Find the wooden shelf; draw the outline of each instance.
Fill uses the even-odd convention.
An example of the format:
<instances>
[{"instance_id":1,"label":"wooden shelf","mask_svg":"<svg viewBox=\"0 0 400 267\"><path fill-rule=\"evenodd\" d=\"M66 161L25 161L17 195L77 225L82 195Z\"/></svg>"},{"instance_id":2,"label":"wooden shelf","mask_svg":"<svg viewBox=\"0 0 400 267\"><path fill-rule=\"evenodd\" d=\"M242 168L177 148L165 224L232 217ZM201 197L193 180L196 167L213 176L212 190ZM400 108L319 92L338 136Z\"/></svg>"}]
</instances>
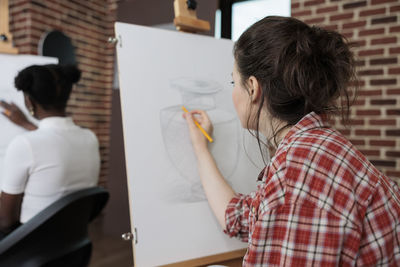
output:
<instances>
[{"instance_id":1,"label":"wooden shelf","mask_svg":"<svg viewBox=\"0 0 400 267\"><path fill-rule=\"evenodd\" d=\"M10 32L9 31L9 9L8 0L0 0L0 35L4 35L6 38L6 40L0 41L0 53L18 54L18 49L14 47L13 48L12 40L12 36Z\"/></svg>"}]
</instances>

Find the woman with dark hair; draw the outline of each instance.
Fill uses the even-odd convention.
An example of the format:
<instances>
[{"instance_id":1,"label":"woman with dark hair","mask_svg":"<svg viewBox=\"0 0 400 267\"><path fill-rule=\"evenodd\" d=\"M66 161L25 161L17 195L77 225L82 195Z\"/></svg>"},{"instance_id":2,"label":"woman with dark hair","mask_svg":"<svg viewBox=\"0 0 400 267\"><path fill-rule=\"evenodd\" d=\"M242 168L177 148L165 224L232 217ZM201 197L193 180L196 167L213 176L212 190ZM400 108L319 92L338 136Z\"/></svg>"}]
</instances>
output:
<instances>
[{"instance_id":1,"label":"woman with dark hair","mask_svg":"<svg viewBox=\"0 0 400 267\"><path fill-rule=\"evenodd\" d=\"M3 114L13 122L29 131L14 138L9 145L5 154L0 200L0 237L4 236L17 227L20 223L24 223L56 200L73 191L97 185L100 162L98 142L97 138L93 132L75 125L72 118L66 116L66 108L73 84L79 82L81 71L74 66L46 65L34 65L21 70L15 78L15 87L23 93L26 106L32 116L39 120L38 127L30 122L16 105L1 101L0 106L4 109Z\"/></svg>"},{"instance_id":2,"label":"woman with dark hair","mask_svg":"<svg viewBox=\"0 0 400 267\"><path fill-rule=\"evenodd\" d=\"M212 124L204 111L198 110L185 114L197 159L201 180L210 205L219 222L228 235L237 237L248 243L248 249L243 262L243 266L400 266L400 191L397 185L381 173L341 134L329 126L327 120L330 116L339 115L344 119L348 117L351 98L355 94L349 90L355 79L354 59L348 44L339 33L309 26L294 18L266 17L253 25L243 33L234 46L233 87L232 99L242 126L254 132L259 144L264 143L261 136L265 137L269 146L275 153L259 177L260 183L257 190L249 195L237 194L223 178L207 146L207 140L194 124L194 117L207 132L212 133Z\"/></svg>"}]
</instances>

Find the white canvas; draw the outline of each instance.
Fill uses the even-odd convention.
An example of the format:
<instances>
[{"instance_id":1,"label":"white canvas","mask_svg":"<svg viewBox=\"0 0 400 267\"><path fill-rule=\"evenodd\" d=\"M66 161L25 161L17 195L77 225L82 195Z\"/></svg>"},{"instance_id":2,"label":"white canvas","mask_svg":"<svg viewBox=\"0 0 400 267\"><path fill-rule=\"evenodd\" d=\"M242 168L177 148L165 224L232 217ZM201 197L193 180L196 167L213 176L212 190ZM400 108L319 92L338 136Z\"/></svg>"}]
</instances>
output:
<instances>
[{"instance_id":1,"label":"white canvas","mask_svg":"<svg viewBox=\"0 0 400 267\"><path fill-rule=\"evenodd\" d=\"M30 116L24 104L23 93L15 89L14 84L14 79L19 71L31 65L56 64L59 60L55 58L29 55L16 55L0 54L0 72L2 77L0 83L0 99L9 102L13 102L18 105L31 121L35 122L34 118ZM0 184L4 167L3 164L6 149L11 140L17 135L22 133L26 130L12 123L0 113ZM3 110L0 106L0 111L4 111Z\"/></svg>"},{"instance_id":2,"label":"white canvas","mask_svg":"<svg viewBox=\"0 0 400 267\"><path fill-rule=\"evenodd\" d=\"M126 161L131 211L131 225L137 229L138 243L134 245L135 251L135 266L158 266L231 251L244 248L248 245L224 234L213 214L205 198L197 172L195 159L186 123L182 117L182 103L188 109L201 108L207 110L214 124L214 141L210 146L223 174L237 192L247 193L256 189L256 179L263 166L260 159L257 145L246 131L241 128L233 107L231 96L231 74L233 65L232 42L198 35L169 31L121 23L116 23L117 48Z\"/></svg>"}]
</instances>

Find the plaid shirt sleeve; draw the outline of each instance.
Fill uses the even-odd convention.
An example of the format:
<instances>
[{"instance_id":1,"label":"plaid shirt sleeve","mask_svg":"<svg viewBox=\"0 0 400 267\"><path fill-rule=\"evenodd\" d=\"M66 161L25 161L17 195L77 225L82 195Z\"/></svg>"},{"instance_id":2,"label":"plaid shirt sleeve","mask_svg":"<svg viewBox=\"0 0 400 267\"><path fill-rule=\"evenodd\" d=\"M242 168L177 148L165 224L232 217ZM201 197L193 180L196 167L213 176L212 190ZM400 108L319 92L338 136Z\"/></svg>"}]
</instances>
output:
<instances>
[{"instance_id":1,"label":"plaid shirt sleeve","mask_svg":"<svg viewBox=\"0 0 400 267\"><path fill-rule=\"evenodd\" d=\"M400 266L400 261L399 257L400 251L400 235L399 230L395 230L400 228L399 207L400 203L394 201L394 198L399 196L399 187L391 180L383 176L380 177L380 182L377 187L377 191L372 196L370 204L366 210L363 225L363 231L359 248L357 263L358 266ZM388 194L391 190L394 194L388 195Z\"/></svg>"},{"instance_id":2,"label":"plaid shirt sleeve","mask_svg":"<svg viewBox=\"0 0 400 267\"><path fill-rule=\"evenodd\" d=\"M248 242L249 230L249 224L248 220L250 209L251 204L255 193L248 195L238 194L232 199L228 205L225 214L226 229L223 231L231 237L236 237L244 242Z\"/></svg>"},{"instance_id":3,"label":"plaid shirt sleeve","mask_svg":"<svg viewBox=\"0 0 400 267\"><path fill-rule=\"evenodd\" d=\"M225 214L225 218L226 228L224 232L231 237L236 237L245 242L249 242L249 239L252 228L251 224L253 216L252 215L258 212L261 202L264 198L268 197L272 199L280 199L275 195L283 192L282 188L278 189L275 184L277 175L281 172L276 172L271 170L278 167L269 165L263 169L259 175L258 180L261 181L267 175L271 176L269 180L272 182L265 184L264 182L259 185L257 190L248 195L238 194L231 200L226 209ZM279 181L278 184L283 185Z\"/></svg>"}]
</instances>

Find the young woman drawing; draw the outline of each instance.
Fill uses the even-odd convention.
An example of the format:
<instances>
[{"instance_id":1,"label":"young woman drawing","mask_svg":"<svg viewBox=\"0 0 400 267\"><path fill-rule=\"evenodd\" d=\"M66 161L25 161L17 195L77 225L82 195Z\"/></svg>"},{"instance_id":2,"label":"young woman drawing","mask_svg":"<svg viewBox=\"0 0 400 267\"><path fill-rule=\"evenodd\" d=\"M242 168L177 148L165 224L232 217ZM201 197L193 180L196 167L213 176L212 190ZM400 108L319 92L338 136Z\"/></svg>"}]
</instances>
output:
<instances>
[{"instance_id":1,"label":"young woman drawing","mask_svg":"<svg viewBox=\"0 0 400 267\"><path fill-rule=\"evenodd\" d=\"M254 131L257 139L267 138L275 153L259 177L260 183L256 191L248 195L237 194L223 178L207 146L208 141L193 123L195 118L207 132L212 133L212 123L204 111L196 110L185 115L198 162L198 167L203 186L212 210L227 234L237 237L248 243L248 249L243 262L245 266L400 266L400 215L399 188L372 165L346 138L327 123L329 116L339 114L347 118L351 96L348 90L355 73L353 56L345 39L339 33L309 26L295 18L275 17L266 17L253 25L241 35L234 47L233 85L232 100L243 127Z\"/></svg>"}]
</instances>

